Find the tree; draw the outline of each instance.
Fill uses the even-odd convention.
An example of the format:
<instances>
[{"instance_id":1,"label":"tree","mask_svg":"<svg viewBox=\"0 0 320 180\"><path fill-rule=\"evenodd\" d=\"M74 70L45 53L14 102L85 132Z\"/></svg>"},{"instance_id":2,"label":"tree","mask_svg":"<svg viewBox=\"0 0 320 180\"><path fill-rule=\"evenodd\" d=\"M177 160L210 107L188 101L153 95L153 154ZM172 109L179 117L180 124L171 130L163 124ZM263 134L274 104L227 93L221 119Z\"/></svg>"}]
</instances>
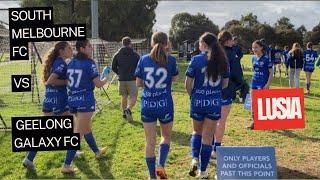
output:
<instances>
[{"instance_id":1,"label":"tree","mask_svg":"<svg viewBox=\"0 0 320 180\"><path fill-rule=\"evenodd\" d=\"M133 38L143 38L150 37L152 33L152 28L155 23L155 9L159 3L155 0L142 0L138 1L122 0L115 1L99 1L99 34L100 38L111 41L119 41L124 36L130 36ZM91 9L90 7L91 1L78 1L72 0L68 1L52 0L23 0L21 4L23 7L46 6L53 6L54 12L54 24L69 23L85 23L87 26L87 36L91 37Z\"/></svg>"},{"instance_id":2,"label":"tree","mask_svg":"<svg viewBox=\"0 0 320 180\"><path fill-rule=\"evenodd\" d=\"M275 25L275 28L279 45L283 46L285 45L292 46L292 44L297 42L301 45L303 45L303 36L301 36L300 32L294 29L294 25L291 23L289 18L285 17L280 17ZM299 30L301 31L304 29L301 26Z\"/></svg>"},{"instance_id":3,"label":"tree","mask_svg":"<svg viewBox=\"0 0 320 180\"><path fill-rule=\"evenodd\" d=\"M261 24L260 23L257 18L257 16L252 13L251 11L249 14L245 15L241 15L240 23L244 26L252 27L253 26L257 24Z\"/></svg>"},{"instance_id":4,"label":"tree","mask_svg":"<svg viewBox=\"0 0 320 180\"><path fill-rule=\"evenodd\" d=\"M320 22L317 26L313 27L312 31L310 35L310 41L314 43L315 44L319 44L320 42Z\"/></svg>"},{"instance_id":5,"label":"tree","mask_svg":"<svg viewBox=\"0 0 320 180\"><path fill-rule=\"evenodd\" d=\"M278 30L289 29L293 29L294 25L291 23L289 18L285 17L281 17L277 22L275 25L275 28Z\"/></svg>"},{"instance_id":6,"label":"tree","mask_svg":"<svg viewBox=\"0 0 320 180\"><path fill-rule=\"evenodd\" d=\"M254 28L257 35L257 39L261 39L263 38L265 39L267 43L276 44L278 44L277 39L279 39L275 37L277 37L277 35L274 28L272 27L268 24L260 24L256 26L254 27L256 28Z\"/></svg>"},{"instance_id":7,"label":"tree","mask_svg":"<svg viewBox=\"0 0 320 180\"><path fill-rule=\"evenodd\" d=\"M178 44L182 44L183 41L188 40L192 42L193 42L199 38L204 32L211 32L215 34L216 34L220 31L219 30L218 26L213 23L210 19L203 14L199 13L195 15L190 15L189 13L183 12L185 13L179 13L174 16L171 21L171 26L169 32L170 40L175 48L176 48Z\"/></svg>"},{"instance_id":8,"label":"tree","mask_svg":"<svg viewBox=\"0 0 320 180\"><path fill-rule=\"evenodd\" d=\"M226 30L231 28L231 26L236 26L237 25L241 26L241 24L239 20L232 19L234 20L231 20L225 23L224 27L221 29Z\"/></svg>"}]
</instances>

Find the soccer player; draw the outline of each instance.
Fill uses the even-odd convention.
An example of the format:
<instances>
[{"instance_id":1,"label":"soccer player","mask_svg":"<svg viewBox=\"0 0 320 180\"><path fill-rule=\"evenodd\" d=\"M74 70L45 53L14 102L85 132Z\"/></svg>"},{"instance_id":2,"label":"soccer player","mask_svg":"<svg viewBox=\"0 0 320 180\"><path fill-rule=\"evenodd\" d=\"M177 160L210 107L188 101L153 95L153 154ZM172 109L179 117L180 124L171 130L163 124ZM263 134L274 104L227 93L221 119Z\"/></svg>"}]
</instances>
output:
<instances>
[{"instance_id":1,"label":"soccer player","mask_svg":"<svg viewBox=\"0 0 320 180\"><path fill-rule=\"evenodd\" d=\"M70 112L75 114L76 119L77 123L76 124L77 128L76 129L80 135L80 137L84 136L85 139L91 149L95 154L96 159L101 159L106 153L106 147L99 149L97 145L94 137L92 133L91 126L92 117L95 110L95 105L94 88L97 87L99 88L104 86L107 82L109 80L109 76L102 76L102 80L100 80L97 67L95 62L92 58L92 46L88 40L82 40L76 42L76 47L77 53L72 59L68 65L67 72L69 84L68 85L68 101ZM71 167L71 163L75 156L77 150L68 150L66 156L63 166L61 170L62 173L73 173L76 171Z\"/></svg>"},{"instance_id":2,"label":"soccer player","mask_svg":"<svg viewBox=\"0 0 320 180\"><path fill-rule=\"evenodd\" d=\"M72 49L68 42L62 41L56 43L53 48L50 49L45 56L42 77L43 81L45 84L45 94L43 102L42 111L44 116L57 116L70 115L69 110L67 103L67 89L66 87L68 83L67 80L67 67L66 60L72 57ZM23 161L23 166L31 170L35 170L35 165L34 167L33 161L38 151L29 151L26 157Z\"/></svg>"},{"instance_id":3,"label":"soccer player","mask_svg":"<svg viewBox=\"0 0 320 180\"><path fill-rule=\"evenodd\" d=\"M279 76L281 79L281 72L282 74L281 68L283 64L284 59L283 54L283 52L278 45L276 45L274 51L274 60L273 64L274 62L273 71L273 77L275 77L277 69L278 66L279 72Z\"/></svg>"},{"instance_id":4,"label":"soccer player","mask_svg":"<svg viewBox=\"0 0 320 180\"><path fill-rule=\"evenodd\" d=\"M289 63L288 65L289 51L289 46L284 46L283 56L284 58L285 70L286 68L285 73L286 78L288 75L288 71Z\"/></svg>"},{"instance_id":5,"label":"soccer player","mask_svg":"<svg viewBox=\"0 0 320 180\"><path fill-rule=\"evenodd\" d=\"M221 45L223 46L228 59L228 61L230 72L230 76L229 80L228 87L222 90L222 95L221 106L222 104L221 113L221 117L219 121L217 122L217 126L214 134L214 138L212 142L213 149L211 157L214 158L216 157L216 148L221 145L221 144L225 130L226 121L229 113L230 113L233 97L235 97L236 91L237 86L242 83L242 79L240 74L242 73L240 62L233 46L232 34L230 32L226 31L221 31L218 35L218 39Z\"/></svg>"},{"instance_id":6,"label":"soccer player","mask_svg":"<svg viewBox=\"0 0 320 180\"><path fill-rule=\"evenodd\" d=\"M273 67L272 62L269 58L264 51L264 45L261 41L257 40L252 43L252 50L254 54L252 58L253 71L252 84L251 86L253 90L256 89L269 89L270 86L273 78L272 67ZM249 127L248 125L248 128L253 129L254 127L253 121Z\"/></svg>"},{"instance_id":7,"label":"soccer player","mask_svg":"<svg viewBox=\"0 0 320 180\"><path fill-rule=\"evenodd\" d=\"M307 50L304 51L304 64L303 68L306 74L306 78L307 84L306 82L307 93L310 94L311 82L311 78L313 70L314 72L316 60L318 58L318 54L317 51L313 50L313 46L312 42L308 42L307 45Z\"/></svg>"},{"instance_id":8,"label":"soccer player","mask_svg":"<svg viewBox=\"0 0 320 180\"><path fill-rule=\"evenodd\" d=\"M185 86L190 98L190 116L193 120L193 133L191 139L192 160L189 175L192 176L196 176L196 171L200 168L198 175L201 178L208 178L208 175L206 171L212 152L212 145L213 137L217 122L221 117L221 107L222 89L228 86L229 72L229 67L226 55L222 47L213 33L204 33L199 40L201 52L206 52L193 57L187 69L186 74Z\"/></svg>"},{"instance_id":9,"label":"soccer player","mask_svg":"<svg viewBox=\"0 0 320 180\"><path fill-rule=\"evenodd\" d=\"M166 34L162 32L155 32L151 38L151 43L152 49L150 54L144 55L139 61L135 74L137 78L136 83L138 87L144 87L141 99L141 120L142 120L145 132L146 142L145 157L150 179L156 179L157 175L162 179L168 179L164 168L170 147L170 137L171 135L174 117L174 110L171 89L172 81L175 81L179 72L177 66L175 58L167 53L166 49L168 41L168 38ZM161 140L159 148L159 160L156 168L155 148L156 144L156 130L157 120L160 121Z\"/></svg>"}]
</instances>

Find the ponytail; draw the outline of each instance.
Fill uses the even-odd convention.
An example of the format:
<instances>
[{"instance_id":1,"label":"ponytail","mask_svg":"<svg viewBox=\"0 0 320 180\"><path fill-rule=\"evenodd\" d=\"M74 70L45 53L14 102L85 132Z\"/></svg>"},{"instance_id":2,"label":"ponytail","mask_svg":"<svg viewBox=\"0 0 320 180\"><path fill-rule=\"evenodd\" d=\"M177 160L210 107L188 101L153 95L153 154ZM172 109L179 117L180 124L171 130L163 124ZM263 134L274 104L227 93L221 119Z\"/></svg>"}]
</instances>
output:
<instances>
[{"instance_id":1,"label":"ponytail","mask_svg":"<svg viewBox=\"0 0 320 180\"><path fill-rule=\"evenodd\" d=\"M209 80L211 79L214 82L218 80L219 76L223 76L228 70L228 63L226 55L224 50L220 43L218 41L215 35L211 33L205 33L200 37L200 41L206 43L211 50L208 54L208 62L206 72L206 74Z\"/></svg>"},{"instance_id":2,"label":"ponytail","mask_svg":"<svg viewBox=\"0 0 320 180\"><path fill-rule=\"evenodd\" d=\"M161 32L156 32L152 35L151 39L151 43L152 49L150 53L150 55L151 59L161 66L163 66L167 65L168 61L168 57L166 47L167 47L168 39L167 35L165 33Z\"/></svg>"},{"instance_id":3,"label":"ponytail","mask_svg":"<svg viewBox=\"0 0 320 180\"><path fill-rule=\"evenodd\" d=\"M162 44L158 43L154 45L150 53L151 59L155 60L156 63L162 65L160 66L165 66L168 62L168 58L166 53L165 46Z\"/></svg>"}]
</instances>

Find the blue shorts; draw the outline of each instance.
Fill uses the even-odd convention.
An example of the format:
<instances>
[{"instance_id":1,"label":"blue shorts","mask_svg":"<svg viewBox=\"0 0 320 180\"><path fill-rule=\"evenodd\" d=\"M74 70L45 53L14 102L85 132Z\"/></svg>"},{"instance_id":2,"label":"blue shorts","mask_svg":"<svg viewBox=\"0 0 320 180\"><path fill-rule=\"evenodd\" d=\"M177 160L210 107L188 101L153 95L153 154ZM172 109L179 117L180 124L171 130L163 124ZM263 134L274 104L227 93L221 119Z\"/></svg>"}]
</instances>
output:
<instances>
[{"instance_id":1,"label":"blue shorts","mask_svg":"<svg viewBox=\"0 0 320 180\"><path fill-rule=\"evenodd\" d=\"M174 113L173 111L169 112L157 111L149 111L147 112L141 112L141 118L142 122L147 123L156 122L158 120L161 122L159 123L166 124L172 122L173 122L174 118Z\"/></svg>"},{"instance_id":2,"label":"blue shorts","mask_svg":"<svg viewBox=\"0 0 320 180\"><path fill-rule=\"evenodd\" d=\"M221 104L222 106L226 106L232 104L232 98L228 98L226 99L221 99Z\"/></svg>"},{"instance_id":3,"label":"blue shorts","mask_svg":"<svg viewBox=\"0 0 320 180\"><path fill-rule=\"evenodd\" d=\"M221 118L221 112L219 113L211 112L213 113L204 113L194 112L190 112L190 117L194 119L195 120L200 121L204 121L205 118L209 118L208 119L217 121L218 120Z\"/></svg>"},{"instance_id":4,"label":"blue shorts","mask_svg":"<svg viewBox=\"0 0 320 180\"><path fill-rule=\"evenodd\" d=\"M306 72L311 72L311 74L314 70L315 69L306 68L302 69Z\"/></svg>"},{"instance_id":5,"label":"blue shorts","mask_svg":"<svg viewBox=\"0 0 320 180\"><path fill-rule=\"evenodd\" d=\"M47 113L52 113L55 115L60 115L67 111L69 111L68 102L68 98L67 93L57 92L59 93L46 93L45 97L43 101L42 110L42 112Z\"/></svg>"},{"instance_id":6,"label":"blue shorts","mask_svg":"<svg viewBox=\"0 0 320 180\"><path fill-rule=\"evenodd\" d=\"M95 106L95 100L93 94L81 94L77 95L72 95L68 97L68 103L70 110L71 113L84 112L94 112L96 107Z\"/></svg>"}]
</instances>

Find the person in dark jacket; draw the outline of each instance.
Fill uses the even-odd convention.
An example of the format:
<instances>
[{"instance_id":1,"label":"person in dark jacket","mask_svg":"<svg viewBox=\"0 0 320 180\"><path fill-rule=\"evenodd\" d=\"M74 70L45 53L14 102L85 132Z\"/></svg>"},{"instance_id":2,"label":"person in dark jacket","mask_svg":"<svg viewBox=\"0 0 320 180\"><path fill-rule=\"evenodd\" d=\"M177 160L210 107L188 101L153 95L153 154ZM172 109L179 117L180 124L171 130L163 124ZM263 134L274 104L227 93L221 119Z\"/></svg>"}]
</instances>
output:
<instances>
[{"instance_id":1,"label":"person in dark jacket","mask_svg":"<svg viewBox=\"0 0 320 180\"><path fill-rule=\"evenodd\" d=\"M302 51L299 43L294 43L289 53L288 63L290 68L289 79L289 84L292 89L294 87L299 88L300 84L300 73L303 66L303 53Z\"/></svg>"},{"instance_id":2,"label":"person in dark jacket","mask_svg":"<svg viewBox=\"0 0 320 180\"><path fill-rule=\"evenodd\" d=\"M234 52L235 53L238 60L238 61L239 62L235 61L235 65L237 72L236 72L238 77L237 77L239 82L236 85L236 91L240 90L240 102L245 99L246 95L249 91L249 86L245 80L244 81L243 74L243 70L241 64L241 59L243 56L242 48L238 43L238 39L237 37L233 37L233 44L232 48ZM234 93L234 95L233 99L237 98L236 97L236 93Z\"/></svg>"},{"instance_id":3,"label":"person in dark jacket","mask_svg":"<svg viewBox=\"0 0 320 180\"><path fill-rule=\"evenodd\" d=\"M137 86L136 86L134 73L137 65L140 58L140 56L133 50L131 40L129 37L123 37L122 40L123 47L122 47L117 51L112 60L112 69L119 77L119 93L121 96L121 106L123 110L123 118L126 118L129 122L133 121L132 114L131 110L136 103L137 100L138 90ZM129 102L128 101L128 97L130 97Z\"/></svg>"},{"instance_id":4,"label":"person in dark jacket","mask_svg":"<svg viewBox=\"0 0 320 180\"><path fill-rule=\"evenodd\" d=\"M234 50L236 54L239 61L240 61L243 56L242 48L238 43L238 38L237 37L233 37L233 47L232 47Z\"/></svg>"},{"instance_id":5,"label":"person in dark jacket","mask_svg":"<svg viewBox=\"0 0 320 180\"><path fill-rule=\"evenodd\" d=\"M221 31L218 35L218 39L220 44L224 47L224 50L227 56L229 66L230 74L228 85L226 88L222 89L221 110L221 117L218 122L216 127L212 144L213 148L213 150L211 156L213 158L215 158L216 154L216 148L221 145L222 140L224 135L226 122L228 115L230 112L233 99L235 96L237 83L238 84L242 82L241 75L242 70L240 64L239 60L233 48L233 42L232 35L230 32L226 31Z\"/></svg>"},{"instance_id":6,"label":"person in dark jacket","mask_svg":"<svg viewBox=\"0 0 320 180\"><path fill-rule=\"evenodd\" d=\"M197 55L201 53L199 46L199 40L196 40L194 43L194 49L192 53L192 57Z\"/></svg>"}]
</instances>

